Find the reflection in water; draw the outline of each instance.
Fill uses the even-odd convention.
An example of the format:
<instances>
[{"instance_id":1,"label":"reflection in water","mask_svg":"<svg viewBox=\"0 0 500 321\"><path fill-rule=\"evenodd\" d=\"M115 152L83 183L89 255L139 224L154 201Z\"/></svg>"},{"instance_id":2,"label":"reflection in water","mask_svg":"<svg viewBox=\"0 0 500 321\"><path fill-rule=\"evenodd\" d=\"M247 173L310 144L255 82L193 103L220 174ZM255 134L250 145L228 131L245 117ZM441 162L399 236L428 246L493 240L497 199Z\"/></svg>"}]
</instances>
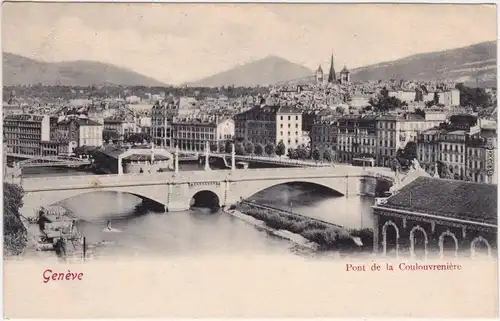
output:
<instances>
[{"instance_id":1,"label":"reflection in water","mask_svg":"<svg viewBox=\"0 0 500 321\"><path fill-rule=\"evenodd\" d=\"M373 228L373 219L371 207L373 204L373 198L361 196L352 197L338 196L338 194L331 190L318 187L311 188L311 184L306 184L297 183L282 185L272 187L256 194L249 199L263 204L319 219L350 228Z\"/></svg>"},{"instance_id":2,"label":"reflection in water","mask_svg":"<svg viewBox=\"0 0 500 321\"><path fill-rule=\"evenodd\" d=\"M140 198L130 194L115 192L96 192L83 195L67 200L62 204L82 220L78 225L79 230L84 233L89 243L94 244L102 242L105 246L99 248L97 255L102 257L117 256L155 256L184 255L257 253L262 254L289 254L294 246L287 241L277 238L242 221L220 212L212 213L211 209L193 208L188 211L167 213L146 211ZM373 202L368 198L331 196L330 191L314 190L302 185L280 185L256 194L252 199L265 204L286 209L292 203L293 211L301 214L319 218L352 228L371 227L372 220L370 206ZM112 227L121 233L104 233L108 218L112 218Z\"/></svg>"},{"instance_id":3,"label":"reflection in water","mask_svg":"<svg viewBox=\"0 0 500 321\"><path fill-rule=\"evenodd\" d=\"M231 216L218 212L212 213L211 209L193 208L189 211L165 213L163 205L155 206L150 202L144 202L139 198L130 194L114 192L96 192L78 196L61 203L81 220L77 226L83 233L90 244L105 244L96 250L97 257L152 256L219 254L282 254L291 253L294 248L290 242L275 237ZM373 223L371 208L373 197L351 197L339 196L332 191L315 185L289 184L272 187L255 195L251 199L260 203L292 211L304 215L314 217L350 228L371 228ZM68 169L49 168L38 173L25 173L24 177L35 176L87 175L92 174ZM202 170L204 165L192 163L183 163L180 170ZM121 233L109 233L102 231L111 217L112 227Z\"/></svg>"}]
</instances>

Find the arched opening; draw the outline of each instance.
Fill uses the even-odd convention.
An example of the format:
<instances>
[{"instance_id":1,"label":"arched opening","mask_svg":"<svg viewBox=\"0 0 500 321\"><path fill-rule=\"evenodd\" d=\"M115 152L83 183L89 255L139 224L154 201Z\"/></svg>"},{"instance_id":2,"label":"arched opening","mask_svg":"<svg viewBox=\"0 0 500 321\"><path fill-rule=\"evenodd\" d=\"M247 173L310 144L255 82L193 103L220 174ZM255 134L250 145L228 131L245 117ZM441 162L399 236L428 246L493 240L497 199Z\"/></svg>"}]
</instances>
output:
<instances>
[{"instance_id":1,"label":"arched opening","mask_svg":"<svg viewBox=\"0 0 500 321\"><path fill-rule=\"evenodd\" d=\"M384 225L382 229L383 243L383 251L384 255L391 257L397 257L399 249L399 231L397 226L391 221L387 221Z\"/></svg>"},{"instance_id":2,"label":"arched opening","mask_svg":"<svg viewBox=\"0 0 500 321\"><path fill-rule=\"evenodd\" d=\"M474 257L482 257L491 256L491 247L489 243L486 239L481 236L477 236L471 243L471 256Z\"/></svg>"},{"instance_id":3,"label":"arched opening","mask_svg":"<svg viewBox=\"0 0 500 321\"><path fill-rule=\"evenodd\" d=\"M447 232L442 233L439 238L439 243L440 253L441 257L456 257L458 252L458 241L455 235L449 231L445 231Z\"/></svg>"},{"instance_id":4,"label":"arched opening","mask_svg":"<svg viewBox=\"0 0 500 321\"><path fill-rule=\"evenodd\" d=\"M416 226L411 230L410 235L411 255L415 258L419 259L423 259L427 258L427 245L428 241L427 234L424 229L419 226Z\"/></svg>"},{"instance_id":5,"label":"arched opening","mask_svg":"<svg viewBox=\"0 0 500 321\"><path fill-rule=\"evenodd\" d=\"M314 183L297 181L274 185L264 189L250 196L247 200L261 204L293 212L301 207L314 206L329 199L342 197L344 195L337 191L322 185Z\"/></svg>"},{"instance_id":6,"label":"arched opening","mask_svg":"<svg viewBox=\"0 0 500 321\"><path fill-rule=\"evenodd\" d=\"M211 191L205 190L198 192L194 194L190 202L190 207L195 207L208 208L212 210L212 212L216 212L220 207L220 200L217 194Z\"/></svg>"},{"instance_id":7,"label":"arched opening","mask_svg":"<svg viewBox=\"0 0 500 321\"><path fill-rule=\"evenodd\" d=\"M165 210L164 204L138 194L114 191L93 191L68 198L56 203L67 209L79 219L88 222L94 222L110 220L125 219L145 214L151 212L159 212L163 213Z\"/></svg>"}]
</instances>

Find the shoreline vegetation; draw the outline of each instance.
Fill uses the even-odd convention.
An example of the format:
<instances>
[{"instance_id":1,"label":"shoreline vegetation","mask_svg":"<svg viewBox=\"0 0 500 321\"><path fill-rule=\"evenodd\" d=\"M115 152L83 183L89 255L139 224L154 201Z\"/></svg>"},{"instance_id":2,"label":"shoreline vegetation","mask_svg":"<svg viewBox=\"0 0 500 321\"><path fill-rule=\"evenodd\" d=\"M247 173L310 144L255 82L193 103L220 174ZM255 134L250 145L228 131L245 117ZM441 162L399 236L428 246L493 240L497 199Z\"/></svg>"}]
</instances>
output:
<instances>
[{"instance_id":1,"label":"shoreline vegetation","mask_svg":"<svg viewBox=\"0 0 500 321\"><path fill-rule=\"evenodd\" d=\"M25 225L23 224L19 210L23 205L23 198L24 192L21 186L4 182L3 187L3 206L4 204L3 222L4 252L3 257L6 259L22 255L26 249L28 242L28 232Z\"/></svg>"},{"instance_id":2,"label":"shoreline vegetation","mask_svg":"<svg viewBox=\"0 0 500 321\"><path fill-rule=\"evenodd\" d=\"M269 228L274 235L291 240L293 242L307 247L316 252L335 251L342 255L346 255L352 253L371 253L373 246L373 232L369 229L348 229L330 224L311 218L292 214L282 211L258 207L247 202L242 202L232 206L224 212L242 219L253 225L262 227Z\"/></svg>"}]
</instances>

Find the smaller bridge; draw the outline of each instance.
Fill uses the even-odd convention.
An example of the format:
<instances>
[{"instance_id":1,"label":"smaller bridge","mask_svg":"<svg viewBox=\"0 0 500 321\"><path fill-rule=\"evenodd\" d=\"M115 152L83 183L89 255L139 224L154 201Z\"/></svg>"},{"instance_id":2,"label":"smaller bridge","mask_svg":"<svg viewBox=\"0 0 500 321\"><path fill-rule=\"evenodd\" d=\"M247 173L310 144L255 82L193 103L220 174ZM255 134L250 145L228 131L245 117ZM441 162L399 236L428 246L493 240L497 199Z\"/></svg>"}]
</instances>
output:
<instances>
[{"instance_id":1,"label":"smaller bridge","mask_svg":"<svg viewBox=\"0 0 500 321\"><path fill-rule=\"evenodd\" d=\"M85 165L89 165L91 164L90 160L67 156L47 156L41 157L33 158L18 162L20 168L45 167L77 167Z\"/></svg>"}]
</instances>

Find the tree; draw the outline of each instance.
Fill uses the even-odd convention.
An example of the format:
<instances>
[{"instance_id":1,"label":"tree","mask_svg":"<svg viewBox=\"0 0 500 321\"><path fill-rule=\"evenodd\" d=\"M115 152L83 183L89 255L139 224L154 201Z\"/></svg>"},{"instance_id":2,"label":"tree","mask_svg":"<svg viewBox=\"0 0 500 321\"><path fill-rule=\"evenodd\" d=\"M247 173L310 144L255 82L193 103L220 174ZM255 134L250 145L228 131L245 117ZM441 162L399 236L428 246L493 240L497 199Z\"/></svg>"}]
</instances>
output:
<instances>
[{"instance_id":1,"label":"tree","mask_svg":"<svg viewBox=\"0 0 500 321\"><path fill-rule=\"evenodd\" d=\"M419 108L415 109L415 114L419 115L425 118L426 114L425 111Z\"/></svg>"},{"instance_id":2,"label":"tree","mask_svg":"<svg viewBox=\"0 0 500 321\"><path fill-rule=\"evenodd\" d=\"M307 149L303 146L299 146L296 151L297 153L297 158L303 160L308 158L308 153Z\"/></svg>"},{"instance_id":3,"label":"tree","mask_svg":"<svg viewBox=\"0 0 500 321\"><path fill-rule=\"evenodd\" d=\"M245 141L244 143L244 147L247 154L252 155L254 152L254 144L250 141Z\"/></svg>"},{"instance_id":4,"label":"tree","mask_svg":"<svg viewBox=\"0 0 500 321\"><path fill-rule=\"evenodd\" d=\"M330 148L326 148L323 153L323 156L324 160L328 162L332 162L333 158L333 153L331 149Z\"/></svg>"},{"instance_id":5,"label":"tree","mask_svg":"<svg viewBox=\"0 0 500 321\"><path fill-rule=\"evenodd\" d=\"M458 89L460 93L460 105L466 107L471 107L476 110L480 107L484 108L490 106L491 102L490 95L486 92L484 88L474 88L468 87L463 84L457 84L455 89Z\"/></svg>"},{"instance_id":6,"label":"tree","mask_svg":"<svg viewBox=\"0 0 500 321\"><path fill-rule=\"evenodd\" d=\"M287 153L287 157L290 159L297 159L297 150L293 148L289 147L291 148L288 148Z\"/></svg>"},{"instance_id":7,"label":"tree","mask_svg":"<svg viewBox=\"0 0 500 321\"><path fill-rule=\"evenodd\" d=\"M217 146L218 144L218 151L220 152L224 152L225 150L225 142L223 141L218 141Z\"/></svg>"},{"instance_id":8,"label":"tree","mask_svg":"<svg viewBox=\"0 0 500 321\"><path fill-rule=\"evenodd\" d=\"M269 156L270 156L274 155L275 151L275 145L272 143L268 143L265 147L265 153Z\"/></svg>"},{"instance_id":9,"label":"tree","mask_svg":"<svg viewBox=\"0 0 500 321\"><path fill-rule=\"evenodd\" d=\"M319 161L320 157L320 152L318 148L317 147L312 151L312 156L311 154L312 158L316 161Z\"/></svg>"},{"instance_id":10,"label":"tree","mask_svg":"<svg viewBox=\"0 0 500 321\"><path fill-rule=\"evenodd\" d=\"M226 141L224 151L227 153L231 153L232 151L232 142L230 141Z\"/></svg>"},{"instance_id":11,"label":"tree","mask_svg":"<svg viewBox=\"0 0 500 321\"><path fill-rule=\"evenodd\" d=\"M218 144L216 142L212 141L209 146L211 152L217 152L218 150Z\"/></svg>"},{"instance_id":12,"label":"tree","mask_svg":"<svg viewBox=\"0 0 500 321\"><path fill-rule=\"evenodd\" d=\"M3 195L4 203L3 211L4 251L4 257L12 255L18 255L22 253L27 243L27 231L21 220L21 217L19 211L23 204L24 190L18 185L3 183Z\"/></svg>"},{"instance_id":13,"label":"tree","mask_svg":"<svg viewBox=\"0 0 500 321\"><path fill-rule=\"evenodd\" d=\"M262 156L264 153L264 146L262 144L258 143L255 146L254 151L255 155L260 156Z\"/></svg>"},{"instance_id":14,"label":"tree","mask_svg":"<svg viewBox=\"0 0 500 321\"><path fill-rule=\"evenodd\" d=\"M144 141L149 142L151 141L151 137L149 134L145 133L132 133L126 137L125 141L131 143L142 144Z\"/></svg>"},{"instance_id":15,"label":"tree","mask_svg":"<svg viewBox=\"0 0 500 321\"><path fill-rule=\"evenodd\" d=\"M448 166L445 163L438 161L438 171L440 178L449 179L453 179L453 175L450 171Z\"/></svg>"},{"instance_id":16,"label":"tree","mask_svg":"<svg viewBox=\"0 0 500 321\"><path fill-rule=\"evenodd\" d=\"M389 97L389 91L384 87L380 92L375 98L370 98L369 103L375 110L380 111L389 111L407 106L407 103L402 101L396 97Z\"/></svg>"},{"instance_id":17,"label":"tree","mask_svg":"<svg viewBox=\"0 0 500 321\"><path fill-rule=\"evenodd\" d=\"M402 167L397 157L393 157L391 161L391 170L395 172L397 169L400 173L402 171Z\"/></svg>"},{"instance_id":18,"label":"tree","mask_svg":"<svg viewBox=\"0 0 500 321\"><path fill-rule=\"evenodd\" d=\"M246 152L244 147L242 143L241 142L237 142L235 145L235 154L238 155L246 155Z\"/></svg>"},{"instance_id":19,"label":"tree","mask_svg":"<svg viewBox=\"0 0 500 321\"><path fill-rule=\"evenodd\" d=\"M113 130L103 130L103 139L106 141L112 140L116 140L120 138L120 134L117 131Z\"/></svg>"},{"instance_id":20,"label":"tree","mask_svg":"<svg viewBox=\"0 0 500 321\"><path fill-rule=\"evenodd\" d=\"M275 154L280 157L284 155L286 150L286 146L284 144L283 140L280 140L280 141L276 147Z\"/></svg>"},{"instance_id":21,"label":"tree","mask_svg":"<svg viewBox=\"0 0 500 321\"><path fill-rule=\"evenodd\" d=\"M411 141L407 143L403 151L403 157L410 161L414 160L412 159L417 159L417 146L416 142L412 141Z\"/></svg>"}]
</instances>

